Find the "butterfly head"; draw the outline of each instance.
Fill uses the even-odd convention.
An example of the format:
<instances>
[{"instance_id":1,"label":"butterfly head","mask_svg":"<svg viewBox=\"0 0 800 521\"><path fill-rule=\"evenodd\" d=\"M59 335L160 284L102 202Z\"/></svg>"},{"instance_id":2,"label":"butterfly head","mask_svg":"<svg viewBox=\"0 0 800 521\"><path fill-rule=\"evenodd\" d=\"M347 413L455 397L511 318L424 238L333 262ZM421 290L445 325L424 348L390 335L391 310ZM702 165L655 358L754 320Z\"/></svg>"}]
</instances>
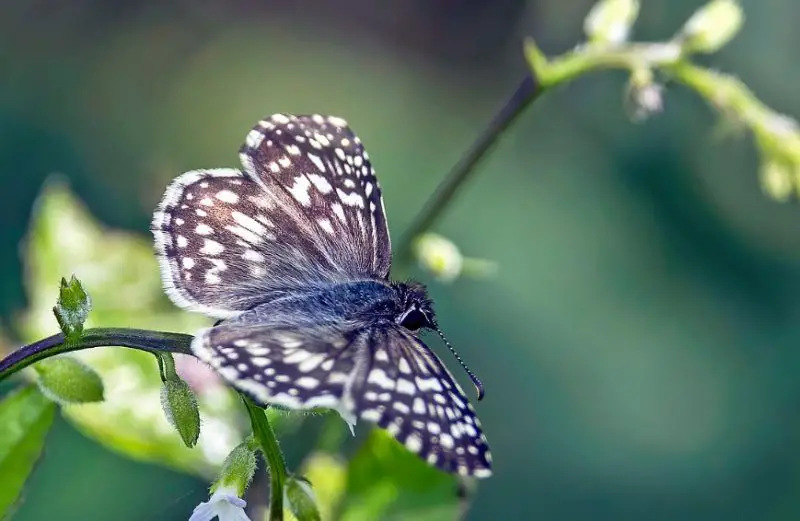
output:
<instances>
[{"instance_id":1,"label":"butterfly head","mask_svg":"<svg viewBox=\"0 0 800 521\"><path fill-rule=\"evenodd\" d=\"M424 328L431 329L436 329L436 325L435 314L433 310L432 303L427 294L426 288L422 284L415 282L405 282L403 283L397 283L393 285L398 297L400 304L400 311L395 319L397 323L410 331L414 332Z\"/></svg>"},{"instance_id":2,"label":"butterfly head","mask_svg":"<svg viewBox=\"0 0 800 521\"><path fill-rule=\"evenodd\" d=\"M419 283L411 281L410 282L398 283L393 284L400 303L400 310L395 319L399 325L412 332L416 332L422 329L429 329L435 331L441 338L462 367L468 374L475 386L478 394L478 400L482 399L485 393L483 385L478 377L469 369L455 349L438 326L433 309L432 300L428 297L426 287Z\"/></svg>"}]
</instances>

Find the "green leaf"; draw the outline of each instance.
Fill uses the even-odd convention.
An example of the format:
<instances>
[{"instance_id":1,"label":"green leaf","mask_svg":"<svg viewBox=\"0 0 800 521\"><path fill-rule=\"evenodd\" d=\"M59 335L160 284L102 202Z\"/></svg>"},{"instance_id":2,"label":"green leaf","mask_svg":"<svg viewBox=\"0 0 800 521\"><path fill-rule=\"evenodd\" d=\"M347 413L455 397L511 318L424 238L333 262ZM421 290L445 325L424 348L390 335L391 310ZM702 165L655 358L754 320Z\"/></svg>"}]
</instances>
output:
<instances>
[{"instance_id":1,"label":"green leaf","mask_svg":"<svg viewBox=\"0 0 800 521\"><path fill-rule=\"evenodd\" d=\"M68 283L62 276L60 287L59 295L56 306L52 309L61 330L64 334L67 342L73 342L78 340L83 330L83 326L91 309L91 299L82 286L81 282L73 275Z\"/></svg>"},{"instance_id":2,"label":"green leaf","mask_svg":"<svg viewBox=\"0 0 800 521\"><path fill-rule=\"evenodd\" d=\"M192 333L210 324L208 318L177 309L165 296L151 236L105 228L92 217L63 182L53 178L46 184L37 202L24 249L26 289L30 305L17 326L28 342L52 335L53 282L66 273L74 273L91 292L93 309L83 327L119 326ZM203 427L195 448L189 449L164 416L161 406L161 378L153 355L128 349L98 348L75 353L73 357L90 365L105 382L105 401L62 408L65 418L83 433L109 448L133 458L163 465L212 479L227 455L244 437L246 424L239 398L210 369L192 357L176 356L177 371L191 386L197 398Z\"/></svg>"},{"instance_id":3,"label":"green leaf","mask_svg":"<svg viewBox=\"0 0 800 521\"><path fill-rule=\"evenodd\" d=\"M99 375L91 368L82 362L72 357L64 356L39 361L34 367L39 377L38 382L41 391L50 399L62 404L99 402L103 400L103 382Z\"/></svg>"},{"instance_id":4,"label":"green leaf","mask_svg":"<svg viewBox=\"0 0 800 521\"><path fill-rule=\"evenodd\" d=\"M42 452L46 435L52 423L56 407L54 403L49 400L34 386L28 386L6 396L0 404L0 518L10 513L19 497L26 481Z\"/></svg>"},{"instance_id":5,"label":"green leaf","mask_svg":"<svg viewBox=\"0 0 800 521\"><path fill-rule=\"evenodd\" d=\"M458 485L455 477L435 469L407 450L384 431L376 428L350 463L347 478L347 490L341 516L342 521L356 521L373 519L392 520L414 519L419 521L455 518L459 508Z\"/></svg>"}]
</instances>

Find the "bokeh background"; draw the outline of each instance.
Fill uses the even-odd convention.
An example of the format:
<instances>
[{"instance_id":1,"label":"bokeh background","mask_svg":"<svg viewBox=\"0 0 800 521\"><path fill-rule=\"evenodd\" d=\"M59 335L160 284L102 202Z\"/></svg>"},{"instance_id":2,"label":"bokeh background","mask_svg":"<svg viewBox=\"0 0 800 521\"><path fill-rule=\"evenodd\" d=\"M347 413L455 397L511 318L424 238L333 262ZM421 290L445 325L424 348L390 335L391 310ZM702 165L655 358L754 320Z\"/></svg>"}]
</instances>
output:
<instances>
[{"instance_id":1,"label":"bokeh background","mask_svg":"<svg viewBox=\"0 0 800 521\"><path fill-rule=\"evenodd\" d=\"M500 268L495 278L439 284L420 271L411 273L430 283L443 328L487 386L487 397L478 408L494 453L496 476L480 484L469 519L626 520L791 520L800 514L800 208L769 201L759 189L757 152L747 135L721 135L718 116L690 91L669 87L663 115L634 125L623 110L624 74L608 72L591 75L536 102L505 137L434 229L457 243L467 255L495 260ZM39 206L33 205L46 180L55 172L107 229L125 230L146 240L152 211L169 179L190 168L238 165L236 153L245 134L258 119L273 112L328 113L346 117L368 147L382 183L392 234L398 238L444 175L512 91L527 69L521 55L521 37L532 36L549 55L564 52L578 42L591 0L277 1L260 0L74 1L4 0L0 5L0 305L8 346L25 338L18 321L32 299L24 277L30 260L19 252ZM134 461L102 446L59 419L15 520L182 520L206 494L207 481L157 465ZM704 62L739 75L767 104L785 113L800 115L797 18L800 6L792 0L742 0L747 22L735 41ZM695 0L645 0L633 35L642 41L669 38L702 2ZM299 461L300 437L282 438L292 461ZM52 300L61 274L52 272Z\"/></svg>"}]
</instances>

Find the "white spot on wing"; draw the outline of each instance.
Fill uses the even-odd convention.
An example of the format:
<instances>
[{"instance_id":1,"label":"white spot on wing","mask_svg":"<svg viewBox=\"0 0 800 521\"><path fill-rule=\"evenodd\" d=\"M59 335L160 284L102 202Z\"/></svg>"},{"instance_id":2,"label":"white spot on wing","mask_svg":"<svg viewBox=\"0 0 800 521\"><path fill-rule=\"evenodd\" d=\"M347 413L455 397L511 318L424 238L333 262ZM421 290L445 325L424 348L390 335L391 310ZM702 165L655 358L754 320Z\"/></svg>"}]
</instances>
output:
<instances>
[{"instance_id":1,"label":"white spot on wing","mask_svg":"<svg viewBox=\"0 0 800 521\"><path fill-rule=\"evenodd\" d=\"M264 256L260 253L252 249L247 249L242 256L243 259L253 262L264 262Z\"/></svg>"},{"instance_id":2,"label":"white spot on wing","mask_svg":"<svg viewBox=\"0 0 800 521\"><path fill-rule=\"evenodd\" d=\"M395 385L392 379L388 377L384 371L379 368L375 368L369 373L368 380L369 383L373 383L377 385L382 388L392 390Z\"/></svg>"},{"instance_id":3,"label":"white spot on wing","mask_svg":"<svg viewBox=\"0 0 800 521\"><path fill-rule=\"evenodd\" d=\"M325 172L326 170L325 166L320 157L315 154L309 153L307 153L307 156L312 163L318 168L320 172Z\"/></svg>"},{"instance_id":4,"label":"white spot on wing","mask_svg":"<svg viewBox=\"0 0 800 521\"><path fill-rule=\"evenodd\" d=\"M397 382L397 392L400 393L410 395L412 396L415 395L417 390L413 383L405 379L400 378Z\"/></svg>"},{"instance_id":5,"label":"white spot on wing","mask_svg":"<svg viewBox=\"0 0 800 521\"><path fill-rule=\"evenodd\" d=\"M296 385L307 389L313 389L317 387L320 382L315 378L307 376L299 377L295 382Z\"/></svg>"},{"instance_id":6,"label":"white spot on wing","mask_svg":"<svg viewBox=\"0 0 800 521\"><path fill-rule=\"evenodd\" d=\"M422 447L422 443L420 438L418 434L413 432L405 439L405 446L412 452L418 452Z\"/></svg>"},{"instance_id":7,"label":"white spot on wing","mask_svg":"<svg viewBox=\"0 0 800 521\"><path fill-rule=\"evenodd\" d=\"M313 184L322 194L326 194L331 192L333 188L326 178L322 176L315 174L308 174L308 177Z\"/></svg>"},{"instance_id":8,"label":"white spot on wing","mask_svg":"<svg viewBox=\"0 0 800 521\"><path fill-rule=\"evenodd\" d=\"M195 233L199 235L210 235L213 233L213 229L208 225L204 223L198 223L195 229Z\"/></svg>"},{"instance_id":9,"label":"white spot on wing","mask_svg":"<svg viewBox=\"0 0 800 521\"><path fill-rule=\"evenodd\" d=\"M217 193L215 197L221 201L228 203L234 204L238 202L239 198L237 194L229 190L222 190Z\"/></svg>"},{"instance_id":10,"label":"white spot on wing","mask_svg":"<svg viewBox=\"0 0 800 521\"><path fill-rule=\"evenodd\" d=\"M311 184L309 180L305 175L296 176L294 185L290 188L288 190L295 200L304 206L310 206L311 202L309 191Z\"/></svg>"},{"instance_id":11,"label":"white spot on wing","mask_svg":"<svg viewBox=\"0 0 800 521\"><path fill-rule=\"evenodd\" d=\"M205 239L203 247L198 251L201 253L207 255L217 255L221 253L225 250L224 246L218 242L210 239Z\"/></svg>"},{"instance_id":12,"label":"white spot on wing","mask_svg":"<svg viewBox=\"0 0 800 521\"><path fill-rule=\"evenodd\" d=\"M246 138L246 142L249 147L254 148L258 148L264 138L264 134L258 129L253 129L247 134Z\"/></svg>"},{"instance_id":13,"label":"white spot on wing","mask_svg":"<svg viewBox=\"0 0 800 521\"><path fill-rule=\"evenodd\" d=\"M347 193L338 188L337 189L337 193L342 203L348 206L356 207L360 208L364 208L364 199L359 193L355 192Z\"/></svg>"},{"instance_id":14,"label":"white spot on wing","mask_svg":"<svg viewBox=\"0 0 800 521\"><path fill-rule=\"evenodd\" d=\"M342 223L346 223L347 222L346 217L341 204L337 203L332 203L331 208L333 212Z\"/></svg>"},{"instance_id":15,"label":"white spot on wing","mask_svg":"<svg viewBox=\"0 0 800 521\"><path fill-rule=\"evenodd\" d=\"M324 218L317 221L320 227L326 232L331 235L335 234L332 224L330 220L326 218Z\"/></svg>"},{"instance_id":16,"label":"white spot on wing","mask_svg":"<svg viewBox=\"0 0 800 521\"><path fill-rule=\"evenodd\" d=\"M238 211L235 211L230 214L237 223L259 237L265 237L267 234L267 230L265 226L254 219Z\"/></svg>"}]
</instances>

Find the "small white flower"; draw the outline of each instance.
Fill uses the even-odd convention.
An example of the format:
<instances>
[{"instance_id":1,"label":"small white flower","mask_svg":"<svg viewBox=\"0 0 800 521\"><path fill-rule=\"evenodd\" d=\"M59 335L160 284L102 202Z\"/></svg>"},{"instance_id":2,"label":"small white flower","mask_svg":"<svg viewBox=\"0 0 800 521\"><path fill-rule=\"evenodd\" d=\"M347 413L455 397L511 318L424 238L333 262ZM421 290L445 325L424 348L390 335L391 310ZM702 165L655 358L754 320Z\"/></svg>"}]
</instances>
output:
<instances>
[{"instance_id":1,"label":"small white flower","mask_svg":"<svg viewBox=\"0 0 800 521\"><path fill-rule=\"evenodd\" d=\"M251 521L244 511L246 502L237 495L235 488L229 487L219 487L211 496L207 502L200 503L194 510L188 521L210 521L216 517L221 521Z\"/></svg>"}]
</instances>

